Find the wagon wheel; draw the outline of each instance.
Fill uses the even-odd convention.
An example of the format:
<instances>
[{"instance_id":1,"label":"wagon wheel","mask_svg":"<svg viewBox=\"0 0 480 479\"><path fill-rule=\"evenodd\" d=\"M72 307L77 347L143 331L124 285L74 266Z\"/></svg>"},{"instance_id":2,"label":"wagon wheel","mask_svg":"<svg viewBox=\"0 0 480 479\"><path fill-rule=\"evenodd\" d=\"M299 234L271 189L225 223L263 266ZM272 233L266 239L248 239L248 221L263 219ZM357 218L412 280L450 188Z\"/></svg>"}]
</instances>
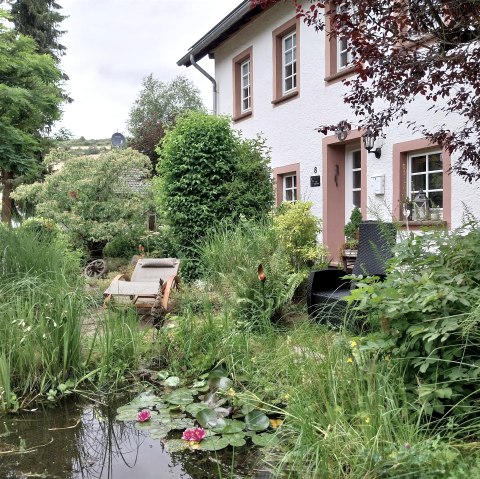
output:
<instances>
[{"instance_id":1,"label":"wagon wheel","mask_svg":"<svg viewBox=\"0 0 480 479\"><path fill-rule=\"evenodd\" d=\"M108 269L107 262L102 259L97 259L87 264L84 271L85 276L95 278L99 277L107 273Z\"/></svg>"}]
</instances>

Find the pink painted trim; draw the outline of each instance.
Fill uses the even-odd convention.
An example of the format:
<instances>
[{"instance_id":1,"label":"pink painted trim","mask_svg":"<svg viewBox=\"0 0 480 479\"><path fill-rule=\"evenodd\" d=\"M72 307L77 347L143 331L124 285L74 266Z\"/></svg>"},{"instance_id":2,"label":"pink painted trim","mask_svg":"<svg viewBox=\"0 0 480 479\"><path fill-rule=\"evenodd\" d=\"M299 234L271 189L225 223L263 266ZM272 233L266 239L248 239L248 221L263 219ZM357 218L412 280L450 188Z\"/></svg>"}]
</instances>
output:
<instances>
[{"instance_id":1,"label":"pink painted trim","mask_svg":"<svg viewBox=\"0 0 480 479\"><path fill-rule=\"evenodd\" d=\"M279 207L283 200L283 188L284 190L283 178L285 175L294 174L296 175L297 191L297 198L300 199L301 197L300 182L300 166L299 162L294 164L286 165L281 167L273 168L272 173L275 185L276 199L276 206Z\"/></svg>"},{"instance_id":2,"label":"pink painted trim","mask_svg":"<svg viewBox=\"0 0 480 479\"><path fill-rule=\"evenodd\" d=\"M433 144L426 138L422 138L399 143L393 145L393 167L392 178L393 182L392 209L394 218L401 219L400 204L406 195L407 187L407 164L408 154L420 150L434 150L440 148ZM449 172L451 165L451 155L445 150L442 151L443 163L443 218L447 225L448 230L451 228L451 200L452 194L451 175Z\"/></svg>"}]
</instances>

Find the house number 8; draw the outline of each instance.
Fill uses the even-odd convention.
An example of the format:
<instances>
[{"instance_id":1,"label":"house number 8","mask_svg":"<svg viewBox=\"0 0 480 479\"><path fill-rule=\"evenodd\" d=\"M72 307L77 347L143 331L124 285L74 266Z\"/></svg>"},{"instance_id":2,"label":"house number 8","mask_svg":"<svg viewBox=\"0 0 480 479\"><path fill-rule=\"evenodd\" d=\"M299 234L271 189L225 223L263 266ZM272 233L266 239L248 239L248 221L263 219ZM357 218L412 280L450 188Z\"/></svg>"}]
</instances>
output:
<instances>
[{"instance_id":1,"label":"house number 8","mask_svg":"<svg viewBox=\"0 0 480 479\"><path fill-rule=\"evenodd\" d=\"M316 175L317 171L317 167L314 167L314 172Z\"/></svg>"}]
</instances>

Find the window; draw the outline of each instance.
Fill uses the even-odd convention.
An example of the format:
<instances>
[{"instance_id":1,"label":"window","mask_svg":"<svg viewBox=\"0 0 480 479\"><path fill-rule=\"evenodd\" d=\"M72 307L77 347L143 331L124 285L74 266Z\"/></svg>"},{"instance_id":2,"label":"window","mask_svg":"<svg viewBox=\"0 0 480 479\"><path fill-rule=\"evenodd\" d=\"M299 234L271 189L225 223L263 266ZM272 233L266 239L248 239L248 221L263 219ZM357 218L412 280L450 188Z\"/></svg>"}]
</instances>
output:
<instances>
[{"instance_id":1,"label":"window","mask_svg":"<svg viewBox=\"0 0 480 479\"><path fill-rule=\"evenodd\" d=\"M283 94L288 93L296 89L296 33L294 32L282 38L282 48L283 70Z\"/></svg>"},{"instance_id":2,"label":"window","mask_svg":"<svg viewBox=\"0 0 480 479\"><path fill-rule=\"evenodd\" d=\"M299 19L293 18L273 31L273 97L272 104L277 104L295 97L299 95L300 76L299 71Z\"/></svg>"},{"instance_id":3,"label":"window","mask_svg":"<svg viewBox=\"0 0 480 479\"><path fill-rule=\"evenodd\" d=\"M447 227L451 227L452 183L452 178L449 172L451 161L451 155L446 151L442 151L425 138L422 138L398 143L393 145L393 169L392 174L393 186L392 209L396 218L404 220L404 208L406 199L414 197L422 188L431 202L432 212L431 219L441 219Z\"/></svg>"},{"instance_id":4,"label":"window","mask_svg":"<svg viewBox=\"0 0 480 479\"><path fill-rule=\"evenodd\" d=\"M297 163L275 168L272 170L276 193L276 205L279 206L283 201L294 202L300 198L300 167L299 163Z\"/></svg>"},{"instance_id":5,"label":"window","mask_svg":"<svg viewBox=\"0 0 480 479\"><path fill-rule=\"evenodd\" d=\"M360 150L352 151L352 206L361 208L361 154Z\"/></svg>"},{"instance_id":6,"label":"window","mask_svg":"<svg viewBox=\"0 0 480 479\"><path fill-rule=\"evenodd\" d=\"M241 73L241 112L244 113L250 110L251 106L251 94L250 71L250 58L242 63L240 67Z\"/></svg>"},{"instance_id":7,"label":"window","mask_svg":"<svg viewBox=\"0 0 480 479\"><path fill-rule=\"evenodd\" d=\"M412 200L422 189L429 199L431 208L443 208L443 166L442 155L440 151L435 152L421 153L413 153L409 156L408 175L409 173L408 185L409 196Z\"/></svg>"},{"instance_id":8,"label":"window","mask_svg":"<svg viewBox=\"0 0 480 479\"><path fill-rule=\"evenodd\" d=\"M297 199L297 179L296 175L286 175L283 177L284 189L283 201L291 202L295 202Z\"/></svg>"},{"instance_id":9,"label":"window","mask_svg":"<svg viewBox=\"0 0 480 479\"><path fill-rule=\"evenodd\" d=\"M253 111L253 49L250 47L242 52L233 59L233 120L236 121L240 120L252 115Z\"/></svg>"},{"instance_id":10,"label":"window","mask_svg":"<svg viewBox=\"0 0 480 479\"><path fill-rule=\"evenodd\" d=\"M330 35L331 15L326 15L326 26L325 30L326 38L325 42L326 50L325 81L328 82L333 82L338 81L347 75L354 73L354 68L352 64L353 55L349 48L350 46L347 37L339 35L337 36ZM336 9L337 14L349 14L345 6L339 5ZM330 11L330 7L326 6L326 12Z\"/></svg>"}]
</instances>

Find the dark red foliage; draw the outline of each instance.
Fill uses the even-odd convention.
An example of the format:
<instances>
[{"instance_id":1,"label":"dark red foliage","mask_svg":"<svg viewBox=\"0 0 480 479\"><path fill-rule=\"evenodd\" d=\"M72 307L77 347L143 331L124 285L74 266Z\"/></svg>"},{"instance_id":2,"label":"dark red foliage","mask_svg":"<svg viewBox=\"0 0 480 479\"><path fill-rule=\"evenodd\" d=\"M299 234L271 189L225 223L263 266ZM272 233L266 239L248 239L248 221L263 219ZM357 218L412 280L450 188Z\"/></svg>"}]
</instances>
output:
<instances>
[{"instance_id":1,"label":"dark red foliage","mask_svg":"<svg viewBox=\"0 0 480 479\"><path fill-rule=\"evenodd\" d=\"M325 29L325 12L330 18L329 36L347 36L354 58L353 64L358 75L343 82L350 88L345 100L351 107L354 115L361 118L361 125L377 131L391 124L397 124L404 121L413 132L418 132L458 157L451 168L470 182L480 178L480 4L477 0L334 0L325 4L314 0L303 6L296 0L290 0L296 5L297 11L307 25L321 31ZM426 124L404 119L413 100L419 96L423 98L422 107L430 111L432 120ZM251 0L252 5L269 6L284 0ZM448 127L448 117L461 118L460 126L453 130ZM340 3L344 7L341 13L337 13L337 7Z\"/></svg>"}]
</instances>

